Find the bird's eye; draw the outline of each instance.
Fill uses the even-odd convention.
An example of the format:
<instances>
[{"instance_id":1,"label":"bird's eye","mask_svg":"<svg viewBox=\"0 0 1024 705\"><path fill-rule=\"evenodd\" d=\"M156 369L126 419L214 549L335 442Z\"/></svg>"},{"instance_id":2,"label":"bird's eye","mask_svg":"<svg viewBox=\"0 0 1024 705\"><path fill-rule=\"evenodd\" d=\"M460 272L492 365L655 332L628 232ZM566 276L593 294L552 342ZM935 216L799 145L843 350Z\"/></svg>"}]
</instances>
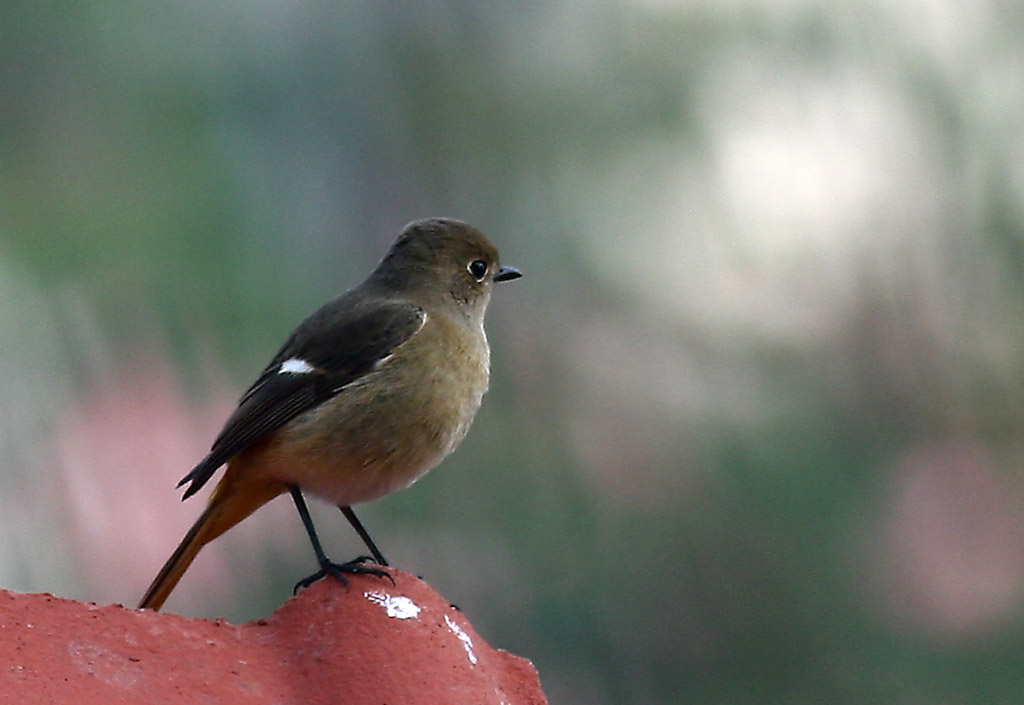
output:
<instances>
[{"instance_id":1,"label":"bird's eye","mask_svg":"<svg viewBox=\"0 0 1024 705\"><path fill-rule=\"evenodd\" d=\"M488 264L483 260L475 260L468 264L467 269L477 282L482 281L486 275L488 270Z\"/></svg>"}]
</instances>

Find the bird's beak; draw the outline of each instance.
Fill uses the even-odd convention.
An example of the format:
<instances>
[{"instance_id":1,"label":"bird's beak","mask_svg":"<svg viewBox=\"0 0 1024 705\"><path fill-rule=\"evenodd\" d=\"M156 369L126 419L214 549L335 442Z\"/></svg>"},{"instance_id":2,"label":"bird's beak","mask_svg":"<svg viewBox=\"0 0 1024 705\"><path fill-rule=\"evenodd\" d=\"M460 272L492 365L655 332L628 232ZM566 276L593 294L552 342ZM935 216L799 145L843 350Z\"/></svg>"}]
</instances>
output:
<instances>
[{"instance_id":1,"label":"bird's beak","mask_svg":"<svg viewBox=\"0 0 1024 705\"><path fill-rule=\"evenodd\" d=\"M514 267L508 266L501 266L494 278L494 282L500 282L512 280L522 277L522 273Z\"/></svg>"}]
</instances>

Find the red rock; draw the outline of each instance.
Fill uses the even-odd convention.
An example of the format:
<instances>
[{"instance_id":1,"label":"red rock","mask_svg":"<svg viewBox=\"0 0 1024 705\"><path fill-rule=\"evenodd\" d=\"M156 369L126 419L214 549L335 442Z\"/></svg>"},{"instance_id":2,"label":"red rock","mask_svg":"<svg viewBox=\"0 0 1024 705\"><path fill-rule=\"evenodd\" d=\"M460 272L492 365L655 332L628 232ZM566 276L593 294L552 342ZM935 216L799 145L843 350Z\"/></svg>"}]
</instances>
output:
<instances>
[{"instance_id":1,"label":"red rock","mask_svg":"<svg viewBox=\"0 0 1024 705\"><path fill-rule=\"evenodd\" d=\"M537 674L530 662L487 645L464 616L424 582L407 573L393 571L397 584L369 576L353 576L347 590L335 579L322 580L289 601L268 619L236 626L223 621L200 620L113 605L99 606L50 596L0 591L0 704L72 703L76 705L219 703L321 705L341 703L348 705L546 705Z\"/></svg>"}]
</instances>

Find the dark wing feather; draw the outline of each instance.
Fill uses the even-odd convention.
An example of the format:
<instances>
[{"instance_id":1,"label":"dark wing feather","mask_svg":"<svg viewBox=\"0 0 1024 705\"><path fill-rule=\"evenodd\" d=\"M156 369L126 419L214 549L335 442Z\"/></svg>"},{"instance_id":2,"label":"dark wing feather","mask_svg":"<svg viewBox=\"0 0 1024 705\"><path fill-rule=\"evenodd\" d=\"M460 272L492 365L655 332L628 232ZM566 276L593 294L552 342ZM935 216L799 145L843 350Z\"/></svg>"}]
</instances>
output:
<instances>
[{"instance_id":1,"label":"dark wing feather","mask_svg":"<svg viewBox=\"0 0 1024 705\"><path fill-rule=\"evenodd\" d=\"M179 482L178 487L190 483L182 498L187 498L199 490L219 467L239 453L300 414L315 407L338 394L346 386L373 370L374 366L420 330L426 320L426 314L419 308L404 303L389 303L358 307L347 305L344 297L328 304L300 325L255 382L246 392L214 443L209 454ZM313 366L315 371L301 374L279 373L281 363L292 358L300 359Z\"/></svg>"}]
</instances>

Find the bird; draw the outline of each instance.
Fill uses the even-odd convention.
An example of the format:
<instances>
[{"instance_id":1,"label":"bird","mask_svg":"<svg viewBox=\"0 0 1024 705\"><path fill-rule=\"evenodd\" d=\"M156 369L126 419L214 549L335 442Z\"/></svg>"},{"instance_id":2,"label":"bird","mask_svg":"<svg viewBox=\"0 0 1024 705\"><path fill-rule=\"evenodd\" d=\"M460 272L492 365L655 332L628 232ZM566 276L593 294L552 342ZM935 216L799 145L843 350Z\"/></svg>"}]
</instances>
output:
<instances>
[{"instance_id":1,"label":"bird","mask_svg":"<svg viewBox=\"0 0 1024 705\"><path fill-rule=\"evenodd\" d=\"M430 218L409 223L367 279L328 302L300 323L241 399L203 459L177 484L186 500L200 490L222 466L226 466L203 511L151 583L138 607L159 610L202 548L279 495L290 493L312 545L320 570L296 583L296 591L326 576L335 576L347 584L346 575L363 573L391 578L386 560L352 510L354 504L372 501L411 485L450 454L464 440L489 384L490 352L483 324L493 285L523 276L517 268L500 265L497 247L475 227L452 218ZM338 506L371 553L339 565L327 559L310 517L304 491Z\"/></svg>"}]
</instances>

